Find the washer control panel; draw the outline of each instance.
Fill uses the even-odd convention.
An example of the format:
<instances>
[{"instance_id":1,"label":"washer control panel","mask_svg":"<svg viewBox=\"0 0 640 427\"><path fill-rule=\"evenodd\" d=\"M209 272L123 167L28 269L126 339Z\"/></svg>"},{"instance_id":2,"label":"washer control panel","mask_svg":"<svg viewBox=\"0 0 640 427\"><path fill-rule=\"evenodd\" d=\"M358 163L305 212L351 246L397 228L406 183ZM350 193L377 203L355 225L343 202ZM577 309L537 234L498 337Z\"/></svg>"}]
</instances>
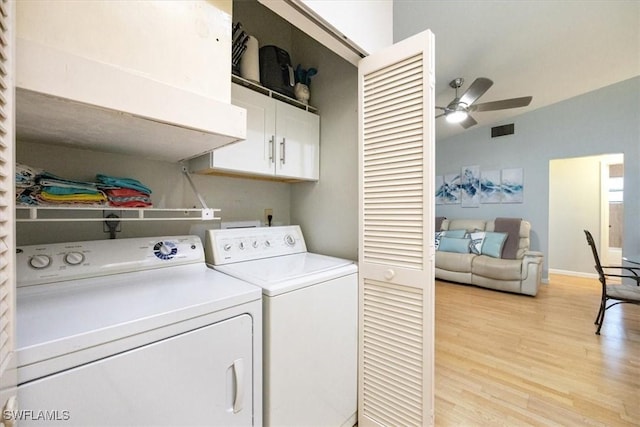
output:
<instances>
[{"instance_id":1,"label":"washer control panel","mask_svg":"<svg viewBox=\"0 0 640 427\"><path fill-rule=\"evenodd\" d=\"M163 237L137 238L48 244L39 245L21 246L16 249L17 281L18 286L24 286L114 274L200 262L204 262L204 249L200 238L196 236L164 236Z\"/></svg>"},{"instance_id":2,"label":"washer control panel","mask_svg":"<svg viewBox=\"0 0 640 427\"><path fill-rule=\"evenodd\" d=\"M305 252L307 251L305 242L300 227L296 225L289 226L231 229L223 229L207 230L205 237L205 254L207 263L211 265L220 265L238 262Z\"/></svg>"}]
</instances>

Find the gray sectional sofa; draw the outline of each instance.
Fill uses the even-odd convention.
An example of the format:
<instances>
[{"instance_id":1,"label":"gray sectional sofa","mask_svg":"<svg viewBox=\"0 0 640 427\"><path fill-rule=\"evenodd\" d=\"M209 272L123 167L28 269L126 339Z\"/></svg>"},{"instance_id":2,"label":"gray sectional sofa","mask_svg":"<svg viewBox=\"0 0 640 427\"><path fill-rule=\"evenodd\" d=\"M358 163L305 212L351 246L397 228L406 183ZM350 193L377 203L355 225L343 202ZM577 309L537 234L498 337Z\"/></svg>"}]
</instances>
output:
<instances>
[{"instance_id":1,"label":"gray sectional sofa","mask_svg":"<svg viewBox=\"0 0 640 427\"><path fill-rule=\"evenodd\" d=\"M531 225L528 221L510 218L498 218L494 220L456 219L443 219L436 235L435 277L442 280L474 285L486 288L535 296L537 293L541 277L543 254L529 250Z\"/></svg>"}]
</instances>

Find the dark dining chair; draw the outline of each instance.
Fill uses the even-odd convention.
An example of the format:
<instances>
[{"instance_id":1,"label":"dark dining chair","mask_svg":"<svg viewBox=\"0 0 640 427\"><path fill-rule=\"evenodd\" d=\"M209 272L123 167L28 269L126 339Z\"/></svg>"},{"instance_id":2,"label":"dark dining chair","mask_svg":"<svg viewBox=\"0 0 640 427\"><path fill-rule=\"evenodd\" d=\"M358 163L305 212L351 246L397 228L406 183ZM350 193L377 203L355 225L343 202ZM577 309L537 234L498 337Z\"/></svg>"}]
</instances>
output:
<instances>
[{"instance_id":1,"label":"dark dining chair","mask_svg":"<svg viewBox=\"0 0 640 427\"><path fill-rule=\"evenodd\" d=\"M599 335L605 316L605 311L614 306L623 303L640 304L640 267L612 266L602 266L598 254L594 240L591 234L588 230L584 230L588 244L591 248L595 262L595 268L598 274L600 282L602 286L602 293L600 305L597 317L595 323L597 326L596 334ZM607 283L607 278L619 278L622 283ZM618 273L606 273L606 271L614 271L618 269ZM608 305L606 304L610 301L613 301Z\"/></svg>"}]
</instances>

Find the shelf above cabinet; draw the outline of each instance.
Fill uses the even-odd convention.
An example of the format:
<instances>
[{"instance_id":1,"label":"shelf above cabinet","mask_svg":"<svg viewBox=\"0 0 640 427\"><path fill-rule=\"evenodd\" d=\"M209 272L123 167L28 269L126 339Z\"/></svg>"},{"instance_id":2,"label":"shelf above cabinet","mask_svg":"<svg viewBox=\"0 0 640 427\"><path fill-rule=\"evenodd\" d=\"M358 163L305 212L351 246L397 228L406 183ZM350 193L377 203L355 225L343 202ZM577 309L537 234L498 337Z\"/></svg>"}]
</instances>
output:
<instances>
[{"instance_id":1,"label":"shelf above cabinet","mask_svg":"<svg viewBox=\"0 0 640 427\"><path fill-rule=\"evenodd\" d=\"M16 222L101 222L105 221L108 214L115 214L119 218L113 218L114 221L202 221L221 220L216 215L221 209L178 209L144 208L93 207L76 207L58 206L52 207L48 206L44 207L16 206Z\"/></svg>"},{"instance_id":2,"label":"shelf above cabinet","mask_svg":"<svg viewBox=\"0 0 640 427\"><path fill-rule=\"evenodd\" d=\"M243 86L267 96L289 104L306 111L318 114L318 108L303 103L292 98L288 97L254 82L243 78L236 75L232 74L232 82Z\"/></svg>"}]
</instances>

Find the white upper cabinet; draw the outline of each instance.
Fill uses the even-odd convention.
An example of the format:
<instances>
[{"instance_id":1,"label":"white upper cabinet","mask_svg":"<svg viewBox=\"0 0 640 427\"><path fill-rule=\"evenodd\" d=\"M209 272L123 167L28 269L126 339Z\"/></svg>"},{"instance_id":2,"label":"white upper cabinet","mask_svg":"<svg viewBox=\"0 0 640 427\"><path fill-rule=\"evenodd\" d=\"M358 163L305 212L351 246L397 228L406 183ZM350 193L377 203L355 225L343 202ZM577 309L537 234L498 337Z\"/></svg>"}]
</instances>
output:
<instances>
[{"instance_id":1,"label":"white upper cabinet","mask_svg":"<svg viewBox=\"0 0 640 427\"><path fill-rule=\"evenodd\" d=\"M319 180L319 116L234 83L232 89L232 100L234 104L247 110L247 140L217 149L208 154L191 161L191 170L198 173L223 173L257 176L286 180Z\"/></svg>"},{"instance_id":2,"label":"white upper cabinet","mask_svg":"<svg viewBox=\"0 0 640 427\"><path fill-rule=\"evenodd\" d=\"M128 153L156 159L172 161L193 157L246 136L246 111L230 104L231 46L231 1L72 1L17 1L17 139L45 142L73 144L106 151Z\"/></svg>"},{"instance_id":3,"label":"white upper cabinet","mask_svg":"<svg viewBox=\"0 0 640 427\"><path fill-rule=\"evenodd\" d=\"M393 0L344 0L338 1L316 0L257 0L261 3L345 59L356 65L361 58L393 44Z\"/></svg>"}]
</instances>

